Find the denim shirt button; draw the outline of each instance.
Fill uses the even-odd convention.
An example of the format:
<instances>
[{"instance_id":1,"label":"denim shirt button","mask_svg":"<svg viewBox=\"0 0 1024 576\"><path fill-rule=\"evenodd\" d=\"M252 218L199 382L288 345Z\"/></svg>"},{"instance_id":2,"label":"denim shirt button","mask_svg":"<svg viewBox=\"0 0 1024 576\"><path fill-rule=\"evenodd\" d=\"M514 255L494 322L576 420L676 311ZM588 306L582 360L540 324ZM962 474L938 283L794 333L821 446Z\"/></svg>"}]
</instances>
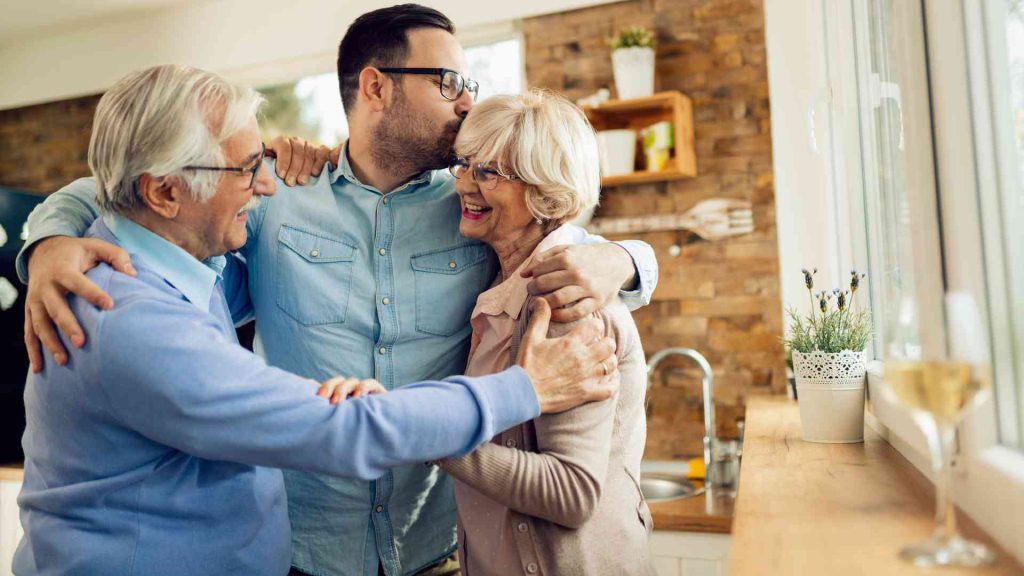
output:
<instances>
[{"instance_id":1,"label":"denim shirt button","mask_svg":"<svg viewBox=\"0 0 1024 576\"><path fill-rule=\"evenodd\" d=\"M379 252L380 256L385 256L387 253L386 249L382 248L380 248L378 252Z\"/></svg>"},{"instance_id":2,"label":"denim shirt button","mask_svg":"<svg viewBox=\"0 0 1024 576\"><path fill-rule=\"evenodd\" d=\"M318 257L320 253L319 252L318 250L314 249L310 252L310 256L314 258Z\"/></svg>"},{"instance_id":3,"label":"denim shirt button","mask_svg":"<svg viewBox=\"0 0 1024 576\"><path fill-rule=\"evenodd\" d=\"M448 263L449 268L453 269L457 268L457 264L456 261L453 260Z\"/></svg>"},{"instance_id":4,"label":"denim shirt button","mask_svg":"<svg viewBox=\"0 0 1024 576\"><path fill-rule=\"evenodd\" d=\"M379 354L383 355L386 354L387 350L387 348L382 346L382 347L379 348Z\"/></svg>"},{"instance_id":5,"label":"denim shirt button","mask_svg":"<svg viewBox=\"0 0 1024 576\"><path fill-rule=\"evenodd\" d=\"M378 505L374 508L377 513L381 513L383 511L383 507L382 505Z\"/></svg>"}]
</instances>

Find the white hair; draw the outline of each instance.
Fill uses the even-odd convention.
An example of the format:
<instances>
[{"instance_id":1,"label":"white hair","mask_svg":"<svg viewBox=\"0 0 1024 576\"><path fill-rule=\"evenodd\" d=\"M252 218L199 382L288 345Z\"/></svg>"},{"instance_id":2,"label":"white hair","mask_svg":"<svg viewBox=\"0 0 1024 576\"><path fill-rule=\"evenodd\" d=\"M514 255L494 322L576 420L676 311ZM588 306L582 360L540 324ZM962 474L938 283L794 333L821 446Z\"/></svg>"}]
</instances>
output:
<instances>
[{"instance_id":1,"label":"white hair","mask_svg":"<svg viewBox=\"0 0 1024 576\"><path fill-rule=\"evenodd\" d=\"M527 185L526 204L533 217L556 223L564 222L597 205L600 191L600 173L598 147L594 130L581 110L563 97L541 90L532 90L526 94L494 96L474 106L462 125L454 147L458 155L471 158L478 163L494 163L501 173L515 175Z\"/></svg>"},{"instance_id":2,"label":"white hair","mask_svg":"<svg viewBox=\"0 0 1024 576\"><path fill-rule=\"evenodd\" d=\"M222 166L225 161L221 145L251 122L263 101L262 96L250 88L235 86L214 74L183 65L161 65L134 72L121 79L104 94L96 109L88 157L90 167L97 180L97 201L101 209L110 212L129 213L145 206L138 187L138 179L146 172L157 178L175 178L182 182L196 201L206 202L215 194L217 184L225 172L213 171L185 170L186 166Z\"/></svg>"}]
</instances>

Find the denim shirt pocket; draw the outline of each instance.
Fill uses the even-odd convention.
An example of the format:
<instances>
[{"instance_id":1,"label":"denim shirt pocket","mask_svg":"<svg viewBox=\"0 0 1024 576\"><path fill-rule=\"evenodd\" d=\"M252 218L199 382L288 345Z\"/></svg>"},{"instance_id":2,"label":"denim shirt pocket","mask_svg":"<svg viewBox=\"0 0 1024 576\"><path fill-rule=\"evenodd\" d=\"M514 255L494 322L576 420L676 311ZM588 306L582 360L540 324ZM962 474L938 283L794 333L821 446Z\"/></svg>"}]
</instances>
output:
<instances>
[{"instance_id":1,"label":"denim shirt pocket","mask_svg":"<svg viewBox=\"0 0 1024 576\"><path fill-rule=\"evenodd\" d=\"M422 253L412 256L411 263L414 273L416 317L416 331L441 336L449 336L469 326L470 317L478 296L491 283L491 267L486 265L490 252L490 248L482 244L471 244L454 246Z\"/></svg>"},{"instance_id":2,"label":"denim shirt pocket","mask_svg":"<svg viewBox=\"0 0 1024 576\"><path fill-rule=\"evenodd\" d=\"M309 326L345 322L346 318L353 264L356 256L356 247L342 240L331 237L319 232L313 232L283 224L278 233L276 299L279 307L292 318L301 324ZM299 285L317 288L311 293L296 289ZM296 278L303 278L301 284L296 282Z\"/></svg>"}]
</instances>

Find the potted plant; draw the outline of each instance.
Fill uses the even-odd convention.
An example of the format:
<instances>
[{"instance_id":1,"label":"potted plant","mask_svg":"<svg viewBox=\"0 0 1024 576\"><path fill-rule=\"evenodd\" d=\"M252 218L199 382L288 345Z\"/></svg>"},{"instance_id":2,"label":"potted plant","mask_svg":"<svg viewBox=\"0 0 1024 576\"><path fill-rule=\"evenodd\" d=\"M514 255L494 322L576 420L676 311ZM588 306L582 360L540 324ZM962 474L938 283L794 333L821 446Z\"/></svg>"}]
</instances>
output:
<instances>
[{"instance_id":1,"label":"potted plant","mask_svg":"<svg viewBox=\"0 0 1024 576\"><path fill-rule=\"evenodd\" d=\"M784 341L792 354L804 441L831 443L863 442L866 355L865 348L871 336L870 311L857 309L854 305L854 297L865 275L852 270L848 289L835 288L830 292L824 291L814 294L814 276L818 271L802 270L811 303L809 315L802 316L792 309L788 311L791 320L789 335Z\"/></svg>"},{"instance_id":2,"label":"potted plant","mask_svg":"<svg viewBox=\"0 0 1024 576\"><path fill-rule=\"evenodd\" d=\"M637 98L653 95L654 87L655 38L653 32L642 26L624 28L611 42L613 70L616 87L619 99Z\"/></svg>"}]
</instances>

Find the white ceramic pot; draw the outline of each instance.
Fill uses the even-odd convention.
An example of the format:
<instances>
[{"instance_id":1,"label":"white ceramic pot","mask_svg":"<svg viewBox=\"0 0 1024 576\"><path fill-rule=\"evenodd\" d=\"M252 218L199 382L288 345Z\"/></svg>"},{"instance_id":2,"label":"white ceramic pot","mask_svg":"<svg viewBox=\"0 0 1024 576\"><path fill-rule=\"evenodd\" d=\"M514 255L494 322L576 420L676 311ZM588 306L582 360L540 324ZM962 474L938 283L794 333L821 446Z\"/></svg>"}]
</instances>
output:
<instances>
[{"instance_id":1,"label":"white ceramic pot","mask_svg":"<svg viewBox=\"0 0 1024 576\"><path fill-rule=\"evenodd\" d=\"M797 392L804 441L826 443L849 443L862 442L864 437L864 413L865 389L866 353L846 350L838 353L815 352L807 353L793 352L793 365L796 376Z\"/></svg>"},{"instance_id":2,"label":"white ceramic pot","mask_svg":"<svg viewBox=\"0 0 1024 576\"><path fill-rule=\"evenodd\" d=\"M652 48L630 47L617 49L612 52L612 59L614 78L619 99L639 98L652 95L654 91L654 77L655 53Z\"/></svg>"},{"instance_id":3,"label":"white ceramic pot","mask_svg":"<svg viewBox=\"0 0 1024 576\"><path fill-rule=\"evenodd\" d=\"M634 170L637 141L637 132L627 129L617 129L601 131L597 133L602 176L612 176L632 173Z\"/></svg>"}]
</instances>

